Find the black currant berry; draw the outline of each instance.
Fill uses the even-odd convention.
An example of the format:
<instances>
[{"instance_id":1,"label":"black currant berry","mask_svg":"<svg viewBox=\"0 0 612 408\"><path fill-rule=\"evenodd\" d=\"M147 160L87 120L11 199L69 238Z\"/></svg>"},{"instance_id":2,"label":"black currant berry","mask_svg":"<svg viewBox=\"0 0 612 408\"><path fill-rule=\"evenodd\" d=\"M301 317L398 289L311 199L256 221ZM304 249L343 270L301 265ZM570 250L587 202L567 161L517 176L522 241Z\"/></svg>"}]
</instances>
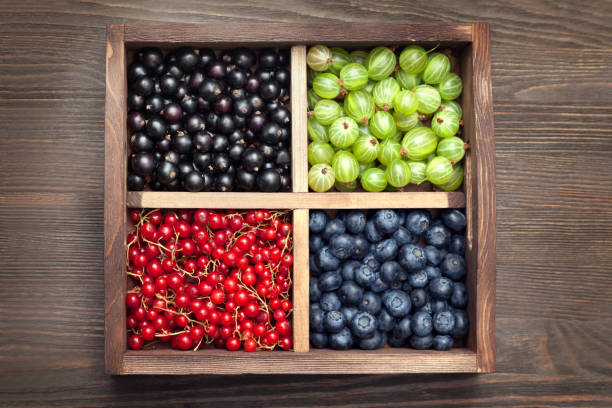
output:
<instances>
[{"instance_id":1,"label":"black currant berry","mask_svg":"<svg viewBox=\"0 0 612 408\"><path fill-rule=\"evenodd\" d=\"M133 112L128 115L128 126L131 130L136 131L140 131L145 125L146 124L145 117L141 112Z\"/></svg>"},{"instance_id":2,"label":"black currant berry","mask_svg":"<svg viewBox=\"0 0 612 408\"><path fill-rule=\"evenodd\" d=\"M132 155L131 161L131 165L133 172L143 177L149 176L155 171L156 161L153 154L149 152L140 152Z\"/></svg>"},{"instance_id":3,"label":"black currant berry","mask_svg":"<svg viewBox=\"0 0 612 408\"><path fill-rule=\"evenodd\" d=\"M185 72L192 72L196 66L199 61L199 58L196 54L193 49L183 49L178 52L177 58L179 67Z\"/></svg>"},{"instance_id":4,"label":"black currant berry","mask_svg":"<svg viewBox=\"0 0 612 408\"><path fill-rule=\"evenodd\" d=\"M272 145L276 145L281 139L283 135L282 129L278 123L274 122L268 122L261 127L260 139L264 142Z\"/></svg>"},{"instance_id":5,"label":"black currant berry","mask_svg":"<svg viewBox=\"0 0 612 408\"><path fill-rule=\"evenodd\" d=\"M193 154L193 162L196 167L201 171L203 172L209 170L209 168L212 164L213 157L212 153L207 152L205 153L201 152L197 152Z\"/></svg>"},{"instance_id":6,"label":"black currant berry","mask_svg":"<svg viewBox=\"0 0 612 408\"><path fill-rule=\"evenodd\" d=\"M170 150L171 146L171 142L170 138L163 138L157 142L155 146L157 150L157 152L164 153L168 152Z\"/></svg>"},{"instance_id":7,"label":"black currant berry","mask_svg":"<svg viewBox=\"0 0 612 408\"><path fill-rule=\"evenodd\" d=\"M191 136L187 133L180 132L175 136L174 136L172 145L175 150L179 153L183 154L190 153L193 145Z\"/></svg>"},{"instance_id":8,"label":"black currant berry","mask_svg":"<svg viewBox=\"0 0 612 408\"><path fill-rule=\"evenodd\" d=\"M250 116L250 118L248 124L249 129L253 131L253 132L257 132L262 129L262 128L266 122L266 117L262 113L258 112Z\"/></svg>"},{"instance_id":9,"label":"black currant berry","mask_svg":"<svg viewBox=\"0 0 612 408\"><path fill-rule=\"evenodd\" d=\"M290 114L289 110L283 107L278 107L278 108L271 112L270 115L270 119L275 122L284 127L288 126L290 123Z\"/></svg>"},{"instance_id":10,"label":"black currant berry","mask_svg":"<svg viewBox=\"0 0 612 408\"><path fill-rule=\"evenodd\" d=\"M242 47L232 50L232 62L239 67L243 69L247 70L253 66L256 61L256 55L252 50Z\"/></svg>"},{"instance_id":11,"label":"black currant berry","mask_svg":"<svg viewBox=\"0 0 612 408\"><path fill-rule=\"evenodd\" d=\"M243 154L242 162L245 169L251 171L257 172L264 163L264 156L259 150L252 148L248 148Z\"/></svg>"},{"instance_id":12,"label":"black currant berry","mask_svg":"<svg viewBox=\"0 0 612 408\"><path fill-rule=\"evenodd\" d=\"M218 131L226 135L231 133L235 129L235 125L233 120L231 116L226 114L220 117L217 126Z\"/></svg>"},{"instance_id":13,"label":"black currant berry","mask_svg":"<svg viewBox=\"0 0 612 408\"><path fill-rule=\"evenodd\" d=\"M185 120L185 129L190 133L195 133L201 130L204 130L206 126L204 121L202 117L198 114L190 114Z\"/></svg>"},{"instance_id":14,"label":"black currant berry","mask_svg":"<svg viewBox=\"0 0 612 408\"><path fill-rule=\"evenodd\" d=\"M205 182L203 176L198 172L194 170L190 172L184 177L183 181L183 185L186 190L192 192L198 192L203 190L205 186Z\"/></svg>"},{"instance_id":15,"label":"black currant berry","mask_svg":"<svg viewBox=\"0 0 612 408\"><path fill-rule=\"evenodd\" d=\"M167 161L164 161L159 164L157 171L157 178L163 185L167 186L177 179L178 173L178 169L174 164Z\"/></svg>"},{"instance_id":16,"label":"black currant berry","mask_svg":"<svg viewBox=\"0 0 612 408\"><path fill-rule=\"evenodd\" d=\"M232 191L234 188L234 179L231 175L226 173L227 174L221 174L217 176L216 181L216 187L217 191L226 192Z\"/></svg>"},{"instance_id":17,"label":"black currant berry","mask_svg":"<svg viewBox=\"0 0 612 408\"><path fill-rule=\"evenodd\" d=\"M142 96L132 92L131 91L128 95L127 102L129 110L135 111L139 111L143 109L144 107L144 99Z\"/></svg>"},{"instance_id":18,"label":"black currant berry","mask_svg":"<svg viewBox=\"0 0 612 408\"><path fill-rule=\"evenodd\" d=\"M180 153L175 150L170 150L163 155L163 160L167 161L177 166L180 161Z\"/></svg>"},{"instance_id":19,"label":"black currant berry","mask_svg":"<svg viewBox=\"0 0 612 408\"><path fill-rule=\"evenodd\" d=\"M259 96L266 101L271 101L275 99L279 96L281 88L279 83L274 79L268 81L262 82L259 91Z\"/></svg>"},{"instance_id":20,"label":"black currant berry","mask_svg":"<svg viewBox=\"0 0 612 408\"><path fill-rule=\"evenodd\" d=\"M213 78L219 80L224 79L226 74L226 65L221 61L216 61L212 63L211 63L208 69L208 77Z\"/></svg>"},{"instance_id":21,"label":"black currant berry","mask_svg":"<svg viewBox=\"0 0 612 408\"><path fill-rule=\"evenodd\" d=\"M154 80L146 76L141 76L134 80L132 86L132 90L138 94L142 96L147 96L154 92L155 84Z\"/></svg>"},{"instance_id":22,"label":"black currant berry","mask_svg":"<svg viewBox=\"0 0 612 408\"><path fill-rule=\"evenodd\" d=\"M163 54L159 48L148 48L137 51L137 57L148 70L154 70L158 66L163 63Z\"/></svg>"},{"instance_id":23,"label":"black currant berry","mask_svg":"<svg viewBox=\"0 0 612 408\"><path fill-rule=\"evenodd\" d=\"M180 104L183 111L185 113L191 114L196 112L198 109L198 105L197 98L193 96L186 96L186 97L182 99L181 104Z\"/></svg>"},{"instance_id":24,"label":"black currant berry","mask_svg":"<svg viewBox=\"0 0 612 408\"><path fill-rule=\"evenodd\" d=\"M127 77L128 75L128 82L133 83L137 78L145 76L148 74L147 70L144 65L138 62L133 62L135 63L130 64L128 68Z\"/></svg>"},{"instance_id":25,"label":"black currant berry","mask_svg":"<svg viewBox=\"0 0 612 408\"><path fill-rule=\"evenodd\" d=\"M246 99L239 99L234 101L234 111L237 115L245 117L249 115L252 111L252 107L248 100Z\"/></svg>"},{"instance_id":26,"label":"black currant berry","mask_svg":"<svg viewBox=\"0 0 612 408\"><path fill-rule=\"evenodd\" d=\"M231 109L232 105L232 99L228 96L224 95L220 95L214 103L213 108L216 113L220 115L228 113Z\"/></svg>"},{"instance_id":27,"label":"black currant berry","mask_svg":"<svg viewBox=\"0 0 612 408\"><path fill-rule=\"evenodd\" d=\"M202 82L199 88L199 93L206 101L210 102L214 102L219 95L223 92L223 88L221 83L215 79L211 78L205 78Z\"/></svg>"},{"instance_id":28,"label":"black currant berry","mask_svg":"<svg viewBox=\"0 0 612 408\"><path fill-rule=\"evenodd\" d=\"M128 190L133 191L140 191L144 190L146 180L145 178L134 173L132 173L128 175L127 180L127 184Z\"/></svg>"},{"instance_id":29,"label":"black currant berry","mask_svg":"<svg viewBox=\"0 0 612 408\"><path fill-rule=\"evenodd\" d=\"M261 82L258 78L254 76L250 76L247 80L246 85L246 90L251 93L254 93L258 91Z\"/></svg>"},{"instance_id":30,"label":"black currant berry","mask_svg":"<svg viewBox=\"0 0 612 408\"><path fill-rule=\"evenodd\" d=\"M213 169L215 173L216 174L225 173L228 169L231 163L228 155L224 153L218 153L213 159Z\"/></svg>"},{"instance_id":31,"label":"black currant berry","mask_svg":"<svg viewBox=\"0 0 612 408\"><path fill-rule=\"evenodd\" d=\"M145 110L150 114L159 114L162 110L164 107L164 99L159 95L154 94L146 98L145 103Z\"/></svg>"},{"instance_id":32,"label":"black currant berry","mask_svg":"<svg viewBox=\"0 0 612 408\"><path fill-rule=\"evenodd\" d=\"M213 50L208 48L203 48L196 51L199 56L198 67L202 69L206 69L207 70L209 66L212 62L216 60L216 56Z\"/></svg>"},{"instance_id":33,"label":"black currant berry","mask_svg":"<svg viewBox=\"0 0 612 408\"><path fill-rule=\"evenodd\" d=\"M147 121L146 126L146 133L152 140L157 141L163 138L166 133L166 126L165 122L161 117L156 115L152 117Z\"/></svg>"},{"instance_id":34,"label":"black currant berry","mask_svg":"<svg viewBox=\"0 0 612 408\"><path fill-rule=\"evenodd\" d=\"M245 147L243 144L234 144L229 148L228 153L230 159L233 163L237 163L241 162L243 152L247 149Z\"/></svg>"},{"instance_id":35,"label":"black currant berry","mask_svg":"<svg viewBox=\"0 0 612 408\"><path fill-rule=\"evenodd\" d=\"M257 183L258 189L264 192L274 192L279 190L281 182L280 176L275 170L271 169L266 169L259 172L257 176Z\"/></svg>"},{"instance_id":36,"label":"black currant berry","mask_svg":"<svg viewBox=\"0 0 612 408\"><path fill-rule=\"evenodd\" d=\"M140 132L135 132L137 133L132 134L130 138L130 146L132 153L135 153L145 151L151 152L155 146L152 140L147 137L144 133Z\"/></svg>"},{"instance_id":37,"label":"black currant berry","mask_svg":"<svg viewBox=\"0 0 612 408\"><path fill-rule=\"evenodd\" d=\"M212 150L217 153L221 153L226 151L228 147L229 143L227 136L218 134L213 137L212 142Z\"/></svg>"},{"instance_id":38,"label":"black currant berry","mask_svg":"<svg viewBox=\"0 0 612 408\"><path fill-rule=\"evenodd\" d=\"M226 74L226 79L229 85L233 88L242 88L246 85L247 79L245 72L238 69L234 69Z\"/></svg>"},{"instance_id":39,"label":"black currant berry","mask_svg":"<svg viewBox=\"0 0 612 408\"><path fill-rule=\"evenodd\" d=\"M280 68L275 71L274 79L280 84L285 87L290 85L290 75L289 71L283 68Z\"/></svg>"},{"instance_id":40,"label":"black currant berry","mask_svg":"<svg viewBox=\"0 0 612 408\"><path fill-rule=\"evenodd\" d=\"M213 136L210 132L206 131L199 131L194 134L192 140L194 146L197 151L203 152L207 152L212 148L213 144Z\"/></svg>"},{"instance_id":41,"label":"black currant berry","mask_svg":"<svg viewBox=\"0 0 612 408\"><path fill-rule=\"evenodd\" d=\"M254 173L246 170L240 167L237 171L236 178L239 189L246 191L251 191L255 188L257 175Z\"/></svg>"},{"instance_id":42,"label":"black currant berry","mask_svg":"<svg viewBox=\"0 0 612 408\"><path fill-rule=\"evenodd\" d=\"M271 48L264 48L259 51L259 66L263 68L274 68L278 63L278 59L275 50Z\"/></svg>"},{"instance_id":43,"label":"black currant berry","mask_svg":"<svg viewBox=\"0 0 612 408\"><path fill-rule=\"evenodd\" d=\"M191 161L183 160L182 162L181 160L177 166L179 173L179 178L184 179L186 175L195 170L193 163Z\"/></svg>"}]
</instances>

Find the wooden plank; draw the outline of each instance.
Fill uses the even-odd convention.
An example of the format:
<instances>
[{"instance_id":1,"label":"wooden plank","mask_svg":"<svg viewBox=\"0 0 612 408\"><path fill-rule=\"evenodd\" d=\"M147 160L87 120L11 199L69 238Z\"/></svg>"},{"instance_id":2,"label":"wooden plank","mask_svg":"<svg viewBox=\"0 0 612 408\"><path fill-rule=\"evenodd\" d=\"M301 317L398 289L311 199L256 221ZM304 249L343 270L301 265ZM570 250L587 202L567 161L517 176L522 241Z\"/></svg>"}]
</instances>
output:
<instances>
[{"instance_id":1,"label":"wooden plank","mask_svg":"<svg viewBox=\"0 0 612 408\"><path fill-rule=\"evenodd\" d=\"M125 41L136 46L151 44L171 45L176 44L189 44L196 45L205 44L223 47L238 45L289 45L312 44L322 42L339 45L373 45L377 43L388 43L431 42L435 43L462 42L466 43L472 40L470 24L437 23L411 24L389 22L384 24L359 22L359 24L290 24L286 23L270 24L253 24L215 23L203 25L197 24L166 24L154 25L130 24L125 26Z\"/></svg>"},{"instance_id":2,"label":"wooden plank","mask_svg":"<svg viewBox=\"0 0 612 408\"><path fill-rule=\"evenodd\" d=\"M466 340L466 347L477 353L476 335L477 327L477 310L476 305L477 299L477 251L473 244L473 232L476 227L473 211L475 206L473 190L477 184L474 176L472 155L474 150L470 148L466 153L464 161L464 189L466 200L465 208L467 221L466 234L466 247L465 260L467 270L465 284L469 295L468 303L466 309L470 322L469 331ZM460 59L462 65L461 70L463 74L464 87L461 99L464 120L463 137L467 143L474 143L474 124L475 120L473 104L473 84L472 77L473 73L472 44L469 44L462 52Z\"/></svg>"},{"instance_id":3,"label":"wooden plank","mask_svg":"<svg viewBox=\"0 0 612 408\"><path fill-rule=\"evenodd\" d=\"M478 371L483 372L492 372L495 368L495 303L496 231L495 170L495 150L490 63L490 32L489 25L484 23L473 24L472 61L473 69L472 82L474 117L474 125L473 156L475 176L478 183L475 192L475 224L473 245L477 245L476 320L476 341L478 360Z\"/></svg>"},{"instance_id":4,"label":"wooden plank","mask_svg":"<svg viewBox=\"0 0 612 408\"><path fill-rule=\"evenodd\" d=\"M124 242L126 234L126 155L127 143L126 112L125 49L123 41L123 25L112 25L107 27L106 69L105 157L104 212L104 232L105 240L104 263L105 289L105 365L107 373L116 374L121 370L122 355L126 348L125 300L126 282L124 272Z\"/></svg>"},{"instance_id":5,"label":"wooden plank","mask_svg":"<svg viewBox=\"0 0 612 408\"><path fill-rule=\"evenodd\" d=\"M307 152L308 137L307 134L307 90L306 67L306 46L293 46L291 49L291 104L292 126L292 144L291 148L292 154L292 183L294 192L308 192L308 184L307 175L308 171Z\"/></svg>"},{"instance_id":6,"label":"wooden plank","mask_svg":"<svg viewBox=\"0 0 612 408\"><path fill-rule=\"evenodd\" d=\"M258 374L279 374L283 373L296 374L353 374L438 373L476 372L476 354L466 349L456 349L446 352L439 352L431 350L420 351L409 349L395 349L387 347L376 351L356 350L336 351L329 349L313 349L307 353L290 353L281 351L248 353L244 352L232 352L210 349L193 352L187 352L168 349L145 351L128 351L124 356L122 374L243 374L247 373Z\"/></svg>"},{"instance_id":7,"label":"wooden plank","mask_svg":"<svg viewBox=\"0 0 612 408\"><path fill-rule=\"evenodd\" d=\"M309 352L309 211L306 209L298 209L293 211L293 241L294 245L293 254L294 259L293 270L293 332L294 350L297 352Z\"/></svg>"},{"instance_id":8,"label":"wooden plank","mask_svg":"<svg viewBox=\"0 0 612 408\"><path fill-rule=\"evenodd\" d=\"M127 192L127 206L131 208L214 208L237 209L262 208L287 209L306 208L316 209L329 208L333 209L348 208L362 209L377 208L463 208L465 204L465 196L463 192L400 192L370 193L366 192L338 193L251 193L244 192L216 193L160 192Z\"/></svg>"}]
</instances>

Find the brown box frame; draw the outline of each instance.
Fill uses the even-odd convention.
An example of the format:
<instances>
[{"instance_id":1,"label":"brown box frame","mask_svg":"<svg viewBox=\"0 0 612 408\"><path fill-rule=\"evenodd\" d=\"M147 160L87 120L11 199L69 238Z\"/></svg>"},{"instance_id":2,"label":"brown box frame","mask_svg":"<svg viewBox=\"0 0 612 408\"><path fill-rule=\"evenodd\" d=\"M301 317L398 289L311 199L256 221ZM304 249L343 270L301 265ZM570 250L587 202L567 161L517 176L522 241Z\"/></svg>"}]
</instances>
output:
<instances>
[{"instance_id":1,"label":"brown box frame","mask_svg":"<svg viewBox=\"0 0 612 408\"><path fill-rule=\"evenodd\" d=\"M461 24L360 24L356 25L304 24L254 24L192 25L112 25L107 27L106 77L105 156L105 349L106 371L111 374L128 374L353 373L492 372L495 368L495 246L496 224L493 113L490 68L490 42L489 25L485 23ZM126 188L127 127L126 122L126 50L147 45L174 47L185 44L221 48L237 46L291 46L292 159L293 187L290 193L206 193L128 192ZM228 352L214 349L189 352L166 349L131 352L126 347L125 305L126 281L124 257L128 207L146 208L288 208L294 211L294 352ZM460 63L464 85L462 100L464 115L464 138L472 145L465 158L465 178L463 192L345 193L310 193L307 186L306 75L306 45L318 43L353 47L415 43L447 46L461 49ZM308 336L308 211L317 208L465 208L468 221L466 260L468 271L466 282L470 296L468 311L471 324L466 347L444 352L386 348L373 351L310 350ZM225 33L222 41L218 35L219 31Z\"/></svg>"}]
</instances>

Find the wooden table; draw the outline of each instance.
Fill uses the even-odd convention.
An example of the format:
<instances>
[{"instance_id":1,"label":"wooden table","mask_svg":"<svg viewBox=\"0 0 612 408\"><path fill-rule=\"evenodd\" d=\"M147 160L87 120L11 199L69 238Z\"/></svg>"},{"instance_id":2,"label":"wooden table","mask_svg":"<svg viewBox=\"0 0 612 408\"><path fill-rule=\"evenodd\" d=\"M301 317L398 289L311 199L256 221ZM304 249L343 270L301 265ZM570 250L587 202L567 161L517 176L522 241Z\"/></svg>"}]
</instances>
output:
<instances>
[{"instance_id":1,"label":"wooden table","mask_svg":"<svg viewBox=\"0 0 612 408\"><path fill-rule=\"evenodd\" d=\"M612 29L612 4L608 1L516 2L511 5L448 2L436 7L425 1L331 2L285 2L251 1L248 6L218 2L208 5L196 0L147 5L145 1L64 2L56 7L46 2L2 0L0 8L0 198L0 406L194 406L204 404L208 406L394 406L406 404L472 406L612 406L612 208ZM291 376L111 377L103 373L103 213L105 25L113 23L205 22L212 21L358 22L363 21L487 21L491 23L497 169L498 228L497 257L497 374L487 375Z\"/></svg>"}]
</instances>

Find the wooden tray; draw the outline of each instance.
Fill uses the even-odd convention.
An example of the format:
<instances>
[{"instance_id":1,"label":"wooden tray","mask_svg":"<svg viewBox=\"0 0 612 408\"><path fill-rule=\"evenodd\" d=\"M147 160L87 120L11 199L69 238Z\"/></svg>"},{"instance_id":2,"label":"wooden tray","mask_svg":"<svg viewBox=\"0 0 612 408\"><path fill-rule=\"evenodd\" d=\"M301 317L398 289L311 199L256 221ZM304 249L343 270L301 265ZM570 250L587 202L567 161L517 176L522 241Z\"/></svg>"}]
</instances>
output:
<instances>
[{"instance_id":1,"label":"wooden tray","mask_svg":"<svg viewBox=\"0 0 612 408\"><path fill-rule=\"evenodd\" d=\"M495 367L495 179L492 95L491 90L489 25L485 23L463 24L248 24L164 25L112 25L107 27L105 149L105 349L106 371L111 374L132 374L345 373L492 372ZM127 207L144 208L272 208L293 210L294 230L294 330L294 352L232 352L210 349L195 352L168 350L131 351L127 349L125 296L127 283L125 271L125 242L128 226ZM128 192L126 186L128 150L126 56L129 51L147 45L171 48L188 45L222 49L242 45L250 47L291 47L292 171L292 193L234 193ZM306 46L319 43L349 47L370 47L378 45L435 44L457 49L464 85L462 104L464 115L464 138L472 145L466 154L463 192L324 193L307 192ZM465 208L468 222L466 237L467 286L470 298L467 310L471 322L465 347L444 352L389 348L372 351L357 350L343 351L309 349L308 248L308 210L318 208Z\"/></svg>"}]
</instances>

